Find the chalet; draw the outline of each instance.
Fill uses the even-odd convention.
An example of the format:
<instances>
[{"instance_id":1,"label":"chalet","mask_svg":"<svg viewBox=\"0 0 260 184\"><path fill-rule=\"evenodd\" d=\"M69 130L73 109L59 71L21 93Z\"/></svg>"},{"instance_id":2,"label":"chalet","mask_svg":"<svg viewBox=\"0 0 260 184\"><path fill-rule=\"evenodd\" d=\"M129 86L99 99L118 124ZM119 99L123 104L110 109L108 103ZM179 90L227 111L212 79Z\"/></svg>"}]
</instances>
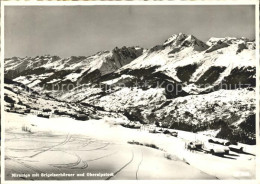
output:
<instances>
[{"instance_id":1,"label":"chalet","mask_svg":"<svg viewBox=\"0 0 260 184\"><path fill-rule=\"evenodd\" d=\"M76 114L76 119L79 120L84 120L82 121L87 120L89 119L88 115L84 114L78 114L77 116Z\"/></svg>"},{"instance_id":2,"label":"chalet","mask_svg":"<svg viewBox=\"0 0 260 184\"><path fill-rule=\"evenodd\" d=\"M41 110L31 109L31 113L35 115L41 114L43 112L39 111Z\"/></svg>"},{"instance_id":3,"label":"chalet","mask_svg":"<svg viewBox=\"0 0 260 184\"><path fill-rule=\"evenodd\" d=\"M14 108L17 109L26 109L27 107L23 105L15 104L14 103Z\"/></svg>"}]
</instances>

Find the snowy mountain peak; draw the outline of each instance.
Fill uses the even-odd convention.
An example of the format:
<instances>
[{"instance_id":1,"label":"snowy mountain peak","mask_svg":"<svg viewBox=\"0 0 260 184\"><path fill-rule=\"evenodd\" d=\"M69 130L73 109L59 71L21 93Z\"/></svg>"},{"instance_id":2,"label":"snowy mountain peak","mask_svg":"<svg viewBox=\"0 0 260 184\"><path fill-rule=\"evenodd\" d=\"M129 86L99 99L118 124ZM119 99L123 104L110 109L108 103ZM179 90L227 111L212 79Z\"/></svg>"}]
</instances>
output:
<instances>
[{"instance_id":1,"label":"snowy mountain peak","mask_svg":"<svg viewBox=\"0 0 260 184\"><path fill-rule=\"evenodd\" d=\"M163 45L166 45L164 46L174 43L176 43L181 40L185 39L187 36L187 35L183 33L178 33L180 34L174 34L165 41Z\"/></svg>"},{"instance_id":2,"label":"snowy mountain peak","mask_svg":"<svg viewBox=\"0 0 260 184\"><path fill-rule=\"evenodd\" d=\"M221 38L211 37L207 42L208 45L210 46L214 44L218 44L225 43L230 45L231 44L235 44L241 42L253 42L251 41L247 38L243 37L239 38L233 37L227 37Z\"/></svg>"},{"instance_id":3,"label":"snowy mountain peak","mask_svg":"<svg viewBox=\"0 0 260 184\"><path fill-rule=\"evenodd\" d=\"M192 35L188 35L183 33L178 33L180 34L175 34L173 35L168 39L164 42L163 46L169 46L173 48L177 48L180 49L186 47L193 47L194 50L199 51L203 51L207 49L208 47L208 45L203 42Z\"/></svg>"},{"instance_id":4,"label":"snowy mountain peak","mask_svg":"<svg viewBox=\"0 0 260 184\"><path fill-rule=\"evenodd\" d=\"M207 41L207 45L211 46L206 50L206 54L207 53L220 49L231 46L232 44L232 47L236 48L236 52L239 53L243 50L245 49L254 50L255 48L255 43L254 41L250 41L248 38L240 37L242 38L230 37L220 38L212 37Z\"/></svg>"},{"instance_id":5,"label":"snowy mountain peak","mask_svg":"<svg viewBox=\"0 0 260 184\"><path fill-rule=\"evenodd\" d=\"M124 47L120 48L117 47L112 50L113 56L115 58L119 58L123 59L126 58L130 58L134 59L138 57L143 53L143 49L139 47L130 47L122 46Z\"/></svg>"}]
</instances>

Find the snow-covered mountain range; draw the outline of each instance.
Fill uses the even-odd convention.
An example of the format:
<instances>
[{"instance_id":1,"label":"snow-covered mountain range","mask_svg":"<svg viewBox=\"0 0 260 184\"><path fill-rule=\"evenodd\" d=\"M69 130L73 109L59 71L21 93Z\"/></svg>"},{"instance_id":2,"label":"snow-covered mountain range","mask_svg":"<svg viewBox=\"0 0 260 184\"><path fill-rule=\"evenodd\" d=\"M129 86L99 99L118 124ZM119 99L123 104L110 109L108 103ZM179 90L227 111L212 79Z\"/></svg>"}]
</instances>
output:
<instances>
[{"instance_id":1,"label":"snow-covered mountain range","mask_svg":"<svg viewBox=\"0 0 260 184\"><path fill-rule=\"evenodd\" d=\"M107 112L120 113L132 121L151 124L161 122L162 126L191 131L205 131L210 129L218 132L217 136L236 140L242 142L251 143L255 141L254 133L255 99L256 71L256 58L255 42L244 38L211 38L205 43L194 36L181 33L173 35L163 43L148 49L137 47L128 47L116 48L111 51L103 51L90 56L75 56L65 59L55 56L38 56L34 58L28 57L24 58L14 57L5 59L5 77L15 83L21 83L31 88L37 92L42 92L60 101L71 103L88 105L100 108Z\"/></svg>"}]
</instances>

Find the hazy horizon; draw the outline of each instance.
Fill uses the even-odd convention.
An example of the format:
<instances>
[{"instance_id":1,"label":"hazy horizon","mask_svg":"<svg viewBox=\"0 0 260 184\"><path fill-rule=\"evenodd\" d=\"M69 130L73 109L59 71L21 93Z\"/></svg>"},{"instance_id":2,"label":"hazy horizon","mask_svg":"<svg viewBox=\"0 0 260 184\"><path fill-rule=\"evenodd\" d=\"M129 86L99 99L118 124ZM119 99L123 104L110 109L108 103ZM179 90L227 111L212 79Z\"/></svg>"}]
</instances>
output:
<instances>
[{"instance_id":1,"label":"hazy horizon","mask_svg":"<svg viewBox=\"0 0 260 184\"><path fill-rule=\"evenodd\" d=\"M124 6L40 6L13 6L5 7L5 58L16 56L19 57L34 57L38 55L56 55L66 58L72 56L88 56L100 51L107 50L111 50L116 47L129 46L139 46L145 48L150 48L156 45L161 44L172 35L180 32L193 35L199 39L205 42L211 37L246 37L250 39L255 39L255 13L253 5L211 5L200 5L186 6L182 5L152 6L129 6Z\"/></svg>"}]
</instances>

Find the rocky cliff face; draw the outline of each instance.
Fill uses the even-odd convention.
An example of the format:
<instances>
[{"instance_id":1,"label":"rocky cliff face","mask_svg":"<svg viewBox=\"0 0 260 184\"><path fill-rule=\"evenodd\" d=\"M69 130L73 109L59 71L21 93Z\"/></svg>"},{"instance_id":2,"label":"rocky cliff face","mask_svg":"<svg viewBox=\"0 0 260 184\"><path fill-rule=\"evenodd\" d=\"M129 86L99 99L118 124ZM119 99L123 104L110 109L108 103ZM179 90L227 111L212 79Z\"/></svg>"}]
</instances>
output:
<instances>
[{"instance_id":1,"label":"rocky cliff face","mask_svg":"<svg viewBox=\"0 0 260 184\"><path fill-rule=\"evenodd\" d=\"M6 77L22 83L34 89L43 91L62 101L87 104L101 108L108 112L121 114L132 120L136 120L146 124L152 124L158 122L167 127L196 132L210 130L218 131L217 136L251 144L255 143L254 127L255 123L255 96L256 78L255 42L244 38L211 38L205 43L193 36L180 33L172 36L163 43L147 50L136 47L130 47L116 48L111 51L100 52L88 57L72 57L68 59L62 59L56 56L48 56L32 58L11 58L5 60L5 67ZM64 90L60 88L53 91L53 85L71 85L71 88Z\"/></svg>"}]
</instances>

